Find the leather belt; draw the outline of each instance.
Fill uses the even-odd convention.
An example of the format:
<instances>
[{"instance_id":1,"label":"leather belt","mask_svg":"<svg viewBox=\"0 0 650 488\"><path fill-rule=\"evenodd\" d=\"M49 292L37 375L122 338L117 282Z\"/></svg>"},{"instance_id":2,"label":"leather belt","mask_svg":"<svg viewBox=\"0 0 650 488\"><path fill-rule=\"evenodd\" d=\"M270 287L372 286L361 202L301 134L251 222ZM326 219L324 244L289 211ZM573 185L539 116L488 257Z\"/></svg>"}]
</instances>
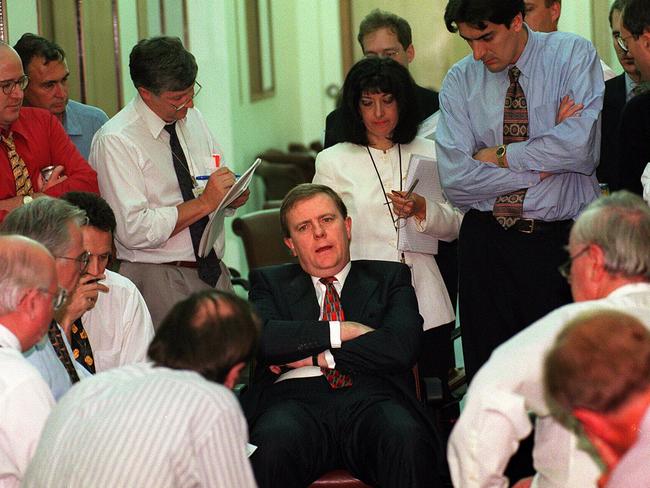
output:
<instances>
[{"instance_id":1,"label":"leather belt","mask_svg":"<svg viewBox=\"0 0 650 488\"><path fill-rule=\"evenodd\" d=\"M163 265L168 265L172 266L190 268L197 269L198 267L198 263L194 261L172 261L174 262L159 263Z\"/></svg>"},{"instance_id":2,"label":"leather belt","mask_svg":"<svg viewBox=\"0 0 650 488\"><path fill-rule=\"evenodd\" d=\"M547 221L532 219L520 219L510 228L526 234L542 233L560 229L566 227L570 227L573 222L572 220L552 221Z\"/></svg>"}]
</instances>

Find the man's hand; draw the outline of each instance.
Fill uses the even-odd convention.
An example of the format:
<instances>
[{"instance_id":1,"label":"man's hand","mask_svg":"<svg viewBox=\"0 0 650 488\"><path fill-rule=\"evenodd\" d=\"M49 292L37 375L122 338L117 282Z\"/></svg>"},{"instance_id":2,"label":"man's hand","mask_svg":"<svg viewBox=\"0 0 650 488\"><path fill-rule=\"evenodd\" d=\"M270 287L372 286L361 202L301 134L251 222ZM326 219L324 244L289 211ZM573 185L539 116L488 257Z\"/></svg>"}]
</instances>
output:
<instances>
[{"instance_id":1,"label":"man's hand","mask_svg":"<svg viewBox=\"0 0 650 488\"><path fill-rule=\"evenodd\" d=\"M487 163L491 163L498 164L496 153L498 145L493 147L489 147L481 149L473 155L473 159L483 162Z\"/></svg>"},{"instance_id":2,"label":"man's hand","mask_svg":"<svg viewBox=\"0 0 650 488\"><path fill-rule=\"evenodd\" d=\"M229 208L231 208L235 209L240 207L246 203L248 199L250 194L250 190L248 189L243 193L229 205Z\"/></svg>"},{"instance_id":3,"label":"man's hand","mask_svg":"<svg viewBox=\"0 0 650 488\"><path fill-rule=\"evenodd\" d=\"M393 211L398 217L407 218L414 216L421 220L426 219L426 202L423 197L416 193L412 193L408 199L404 198L407 192L401 190L400 192L394 190L390 193L387 193L387 197L391 200L393 207Z\"/></svg>"},{"instance_id":4,"label":"man's hand","mask_svg":"<svg viewBox=\"0 0 650 488\"><path fill-rule=\"evenodd\" d=\"M53 170L50 177L46 182L42 175L39 172L38 179L38 186L39 192L43 192L66 180L67 176L62 174L65 168L61 165L57 165Z\"/></svg>"},{"instance_id":5,"label":"man's hand","mask_svg":"<svg viewBox=\"0 0 650 488\"><path fill-rule=\"evenodd\" d=\"M228 167L221 167L213 173L210 176L203 192L199 198L208 205L210 211L214 211L221 202L229 190L235 183L235 175Z\"/></svg>"},{"instance_id":6,"label":"man's hand","mask_svg":"<svg viewBox=\"0 0 650 488\"><path fill-rule=\"evenodd\" d=\"M348 321L344 321L340 323L341 331L341 342L344 342L355 339L367 333L375 331L372 328L357 322Z\"/></svg>"},{"instance_id":7,"label":"man's hand","mask_svg":"<svg viewBox=\"0 0 650 488\"><path fill-rule=\"evenodd\" d=\"M579 117L584 106L583 104L577 104L567 95L562 98L558 112L556 118L556 125L561 123L568 118L575 116Z\"/></svg>"},{"instance_id":8,"label":"man's hand","mask_svg":"<svg viewBox=\"0 0 650 488\"><path fill-rule=\"evenodd\" d=\"M64 330L70 340L70 329L74 321L80 317L87 311L95 307L99 292L107 293L110 289L105 285L97 281L105 278L104 274L96 276L86 274L81 277L75 289L67 299L63 307L57 313L55 318Z\"/></svg>"},{"instance_id":9,"label":"man's hand","mask_svg":"<svg viewBox=\"0 0 650 488\"><path fill-rule=\"evenodd\" d=\"M302 367L308 366L312 366L312 357L308 357L303 359L289 363L288 363L283 366L277 365L273 365L269 366L270 371L278 375L282 373L282 368L296 369ZM326 364L323 353L318 354L320 364L321 360L322 356L322 362Z\"/></svg>"}]
</instances>

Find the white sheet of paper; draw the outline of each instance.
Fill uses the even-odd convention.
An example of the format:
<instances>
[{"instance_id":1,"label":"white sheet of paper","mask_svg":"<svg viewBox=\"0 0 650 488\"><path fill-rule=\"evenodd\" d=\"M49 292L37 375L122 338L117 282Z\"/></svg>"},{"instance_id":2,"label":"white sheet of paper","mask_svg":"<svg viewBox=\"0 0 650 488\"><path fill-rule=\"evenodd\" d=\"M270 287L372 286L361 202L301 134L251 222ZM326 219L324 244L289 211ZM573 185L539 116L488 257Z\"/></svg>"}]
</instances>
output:
<instances>
[{"instance_id":1,"label":"white sheet of paper","mask_svg":"<svg viewBox=\"0 0 650 488\"><path fill-rule=\"evenodd\" d=\"M443 201L445 198L439 185L433 183L438 180L437 167L436 161L421 155L412 154L410 159L406 181L405 188L409 188L414 180L418 177L419 181L414 192L431 201ZM399 229L399 238L398 249L404 251L409 251L433 254L437 253L437 239L427 234L418 231L416 225L414 217L406 219L406 225Z\"/></svg>"},{"instance_id":2,"label":"white sheet of paper","mask_svg":"<svg viewBox=\"0 0 650 488\"><path fill-rule=\"evenodd\" d=\"M241 176L229 190L215 211L210 216L209 221L203 233L199 247L199 256L205 257L214 246L222 232L224 227L225 211L230 204L245 192L249 185L255 171L262 160L258 158Z\"/></svg>"}]
</instances>

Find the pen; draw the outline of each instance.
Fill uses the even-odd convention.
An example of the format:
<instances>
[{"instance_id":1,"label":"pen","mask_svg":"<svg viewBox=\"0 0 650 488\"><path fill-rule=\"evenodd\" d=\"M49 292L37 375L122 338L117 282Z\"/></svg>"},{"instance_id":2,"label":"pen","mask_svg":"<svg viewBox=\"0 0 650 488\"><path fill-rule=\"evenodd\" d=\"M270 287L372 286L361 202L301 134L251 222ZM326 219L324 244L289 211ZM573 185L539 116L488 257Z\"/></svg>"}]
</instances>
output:
<instances>
[{"instance_id":1,"label":"pen","mask_svg":"<svg viewBox=\"0 0 650 488\"><path fill-rule=\"evenodd\" d=\"M195 177L195 179L201 181L208 180L210 177L210 175L199 175ZM236 179L237 178L239 178L242 176L239 174L235 174Z\"/></svg>"},{"instance_id":2,"label":"pen","mask_svg":"<svg viewBox=\"0 0 650 488\"><path fill-rule=\"evenodd\" d=\"M407 192L403 198L406 199L408 199L411 195L415 188L419 182L419 180L417 177L413 182L409 188ZM384 203L384 205L387 205L391 203L392 202L386 202L388 203Z\"/></svg>"}]
</instances>

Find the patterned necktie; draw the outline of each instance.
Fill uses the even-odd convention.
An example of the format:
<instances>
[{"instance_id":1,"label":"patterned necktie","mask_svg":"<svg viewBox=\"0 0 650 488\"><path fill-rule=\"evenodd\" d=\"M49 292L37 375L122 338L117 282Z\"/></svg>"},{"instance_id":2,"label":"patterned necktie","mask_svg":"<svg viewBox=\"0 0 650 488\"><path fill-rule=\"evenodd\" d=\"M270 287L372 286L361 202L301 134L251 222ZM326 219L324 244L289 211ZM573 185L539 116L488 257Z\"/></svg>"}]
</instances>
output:
<instances>
[{"instance_id":1,"label":"patterned necktie","mask_svg":"<svg viewBox=\"0 0 650 488\"><path fill-rule=\"evenodd\" d=\"M528 114L526 98L518 79L521 72L515 65L509 71L510 84L506 93L504 108L503 139L504 144L524 141L528 139ZM523 203L527 189L521 189L505 195L498 196L493 207L493 214L497 221L507 230L523 216Z\"/></svg>"},{"instance_id":2,"label":"patterned necktie","mask_svg":"<svg viewBox=\"0 0 650 488\"><path fill-rule=\"evenodd\" d=\"M49 339L59 359L65 368L72 383L73 384L79 381L79 377L70 358L60 330L55 321L52 321L48 329L48 333Z\"/></svg>"},{"instance_id":3,"label":"patterned necktie","mask_svg":"<svg viewBox=\"0 0 650 488\"><path fill-rule=\"evenodd\" d=\"M12 133L10 133L6 136L2 136L1 140L6 146L9 160L15 180L16 194L18 196L33 195L33 189L31 179L28 170L24 161L16 151L15 145Z\"/></svg>"},{"instance_id":4,"label":"patterned necktie","mask_svg":"<svg viewBox=\"0 0 650 488\"><path fill-rule=\"evenodd\" d=\"M333 283L338 280L334 277L327 277L319 279L326 287L326 291L323 304L323 320L334 321L345 321L344 313L341 305L339 296ZM349 375L341 373L335 369L321 368L324 375L331 387L335 389L345 387L352 385L352 379Z\"/></svg>"},{"instance_id":5,"label":"patterned necktie","mask_svg":"<svg viewBox=\"0 0 650 488\"><path fill-rule=\"evenodd\" d=\"M200 279L214 288L221 274L220 261L217 257L213 248L205 258L199 257L198 251L202 235L210 219L206 216L189 226L193 246L196 259L198 266L198 272ZM193 181L185 155L177 135L176 128L176 122L164 126L165 130L170 134L170 145L174 168L184 201L188 201L195 198L193 191L194 186Z\"/></svg>"},{"instance_id":6,"label":"patterned necktie","mask_svg":"<svg viewBox=\"0 0 650 488\"><path fill-rule=\"evenodd\" d=\"M71 346L74 358L78 362L91 373L95 374L95 370L94 359L92 350L87 333L84 328L80 317L74 321L74 322L71 328Z\"/></svg>"}]
</instances>

